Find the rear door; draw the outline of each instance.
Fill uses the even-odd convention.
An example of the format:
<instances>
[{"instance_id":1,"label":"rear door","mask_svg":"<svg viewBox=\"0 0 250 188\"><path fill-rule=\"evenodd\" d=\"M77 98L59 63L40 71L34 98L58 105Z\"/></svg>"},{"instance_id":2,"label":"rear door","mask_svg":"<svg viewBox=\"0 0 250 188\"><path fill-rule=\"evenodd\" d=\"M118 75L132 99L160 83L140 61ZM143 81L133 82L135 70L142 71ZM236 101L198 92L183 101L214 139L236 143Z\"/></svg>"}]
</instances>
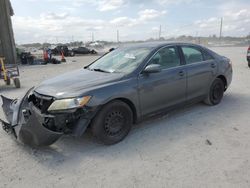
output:
<instances>
[{"instance_id":1,"label":"rear door","mask_svg":"<svg viewBox=\"0 0 250 188\"><path fill-rule=\"evenodd\" d=\"M165 47L159 50L151 59L147 65L153 64L157 64L161 65L162 70L161 72L148 74L141 73L138 80L139 84L139 91L140 103L142 115L145 115L162 109L185 101L186 93L186 73L181 63L180 55L178 50L176 46L168 46L170 47Z\"/></svg>"},{"instance_id":2,"label":"rear door","mask_svg":"<svg viewBox=\"0 0 250 188\"><path fill-rule=\"evenodd\" d=\"M187 98L188 100L193 99L197 97L201 97L207 95L208 91L209 91L210 85L215 76L217 72L217 64L214 58L206 52L199 48L200 47L192 46L181 46L182 51L183 55L186 65L185 64L185 69L187 72Z\"/></svg>"}]
</instances>

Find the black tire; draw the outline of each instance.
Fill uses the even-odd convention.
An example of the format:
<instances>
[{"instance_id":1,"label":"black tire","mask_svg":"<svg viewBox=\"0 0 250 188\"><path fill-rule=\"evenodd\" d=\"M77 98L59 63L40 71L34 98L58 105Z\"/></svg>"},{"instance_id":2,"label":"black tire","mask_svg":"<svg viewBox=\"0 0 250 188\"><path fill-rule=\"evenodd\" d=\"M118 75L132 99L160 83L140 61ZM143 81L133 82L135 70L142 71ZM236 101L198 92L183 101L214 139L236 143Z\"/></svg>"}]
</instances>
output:
<instances>
[{"instance_id":1,"label":"black tire","mask_svg":"<svg viewBox=\"0 0 250 188\"><path fill-rule=\"evenodd\" d=\"M131 108L125 103L121 101L117 100L112 102L111 102L104 106L96 116L92 122L92 123L91 127L93 136L106 145L110 145L115 144L123 140L128 134L131 129L133 122L133 114Z\"/></svg>"},{"instance_id":2,"label":"black tire","mask_svg":"<svg viewBox=\"0 0 250 188\"><path fill-rule=\"evenodd\" d=\"M220 103L223 97L225 88L224 83L221 79L217 78L216 78L212 84L209 91L208 95L204 102L208 105L212 106L216 105Z\"/></svg>"},{"instance_id":3,"label":"black tire","mask_svg":"<svg viewBox=\"0 0 250 188\"><path fill-rule=\"evenodd\" d=\"M72 57L76 55L75 54L72 50L72 52L70 52L70 56Z\"/></svg>"},{"instance_id":4,"label":"black tire","mask_svg":"<svg viewBox=\"0 0 250 188\"><path fill-rule=\"evenodd\" d=\"M6 81L5 79L6 85L10 85L11 83L11 81L10 77L7 77Z\"/></svg>"},{"instance_id":5,"label":"black tire","mask_svg":"<svg viewBox=\"0 0 250 188\"><path fill-rule=\"evenodd\" d=\"M94 49L93 51L92 49L91 54L97 54L97 53Z\"/></svg>"},{"instance_id":6,"label":"black tire","mask_svg":"<svg viewBox=\"0 0 250 188\"><path fill-rule=\"evenodd\" d=\"M248 66L250 69L250 61L248 61Z\"/></svg>"},{"instance_id":7,"label":"black tire","mask_svg":"<svg viewBox=\"0 0 250 188\"><path fill-rule=\"evenodd\" d=\"M14 83L16 88L20 88L21 86L21 84L19 78L14 78Z\"/></svg>"}]
</instances>

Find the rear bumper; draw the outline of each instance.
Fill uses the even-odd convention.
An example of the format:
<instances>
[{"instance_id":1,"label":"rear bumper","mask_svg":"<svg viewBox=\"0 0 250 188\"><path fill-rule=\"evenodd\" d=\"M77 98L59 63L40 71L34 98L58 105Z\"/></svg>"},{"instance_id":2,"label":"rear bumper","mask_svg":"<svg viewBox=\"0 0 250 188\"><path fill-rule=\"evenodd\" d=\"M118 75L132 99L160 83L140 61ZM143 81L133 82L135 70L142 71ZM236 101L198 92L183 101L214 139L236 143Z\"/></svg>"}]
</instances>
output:
<instances>
[{"instance_id":1,"label":"rear bumper","mask_svg":"<svg viewBox=\"0 0 250 188\"><path fill-rule=\"evenodd\" d=\"M3 128L6 132L13 133L17 140L29 145L34 146L47 146L52 144L60 138L63 134L69 134L75 136L80 136L84 133L88 126L91 120L94 116L97 111L97 108L91 108L87 107L83 109L79 109L74 113L47 114L43 113L34 105L32 101L28 101L32 98L28 97L32 94L33 87L19 100L13 100L2 96L2 108L0 108L0 122L3 126ZM58 129L52 129L58 126ZM66 124L71 121L70 125Z\"/></svg>"}]
</instances>

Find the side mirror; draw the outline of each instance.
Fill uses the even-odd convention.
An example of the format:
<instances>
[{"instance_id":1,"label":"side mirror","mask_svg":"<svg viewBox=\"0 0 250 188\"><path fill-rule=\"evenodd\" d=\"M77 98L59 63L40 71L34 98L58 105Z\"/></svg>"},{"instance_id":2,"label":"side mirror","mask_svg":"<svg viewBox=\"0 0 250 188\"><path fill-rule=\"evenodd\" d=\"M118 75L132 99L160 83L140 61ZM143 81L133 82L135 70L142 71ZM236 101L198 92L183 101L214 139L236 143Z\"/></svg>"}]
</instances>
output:
<instances>
[{"instance_id":1,"label":"side mirror","mask_svg":"<svg viewBox=\"0 0 250 188\"><path fill-rule=\"evenodd\" d=\"M144 73L157 73L161 71L161 65L157 64L151 64L147 66L146 67L143 72Z\"/></svg>"}]
</instances>

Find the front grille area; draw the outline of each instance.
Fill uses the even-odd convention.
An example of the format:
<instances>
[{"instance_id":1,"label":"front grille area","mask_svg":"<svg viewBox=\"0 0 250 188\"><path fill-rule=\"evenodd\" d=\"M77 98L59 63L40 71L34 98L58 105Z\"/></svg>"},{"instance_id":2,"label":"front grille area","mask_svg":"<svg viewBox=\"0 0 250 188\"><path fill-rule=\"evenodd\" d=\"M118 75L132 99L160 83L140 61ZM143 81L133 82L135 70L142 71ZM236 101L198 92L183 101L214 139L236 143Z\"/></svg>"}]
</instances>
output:
<instances>
[{"instance_id":1,"label":"front grille area","mask_svg":"<svg viewBox=\"0 0 250 188\"><path fill-rule=\"evenodd\" d=\"M52 104L53 100L54 102L53 97L47 96L42 95L35 92L29 97L29 101L32 101L33 103L37 108L41 110L41 113L47 113L47 111L49 107Z\"/></svg>"}]
</instances>

